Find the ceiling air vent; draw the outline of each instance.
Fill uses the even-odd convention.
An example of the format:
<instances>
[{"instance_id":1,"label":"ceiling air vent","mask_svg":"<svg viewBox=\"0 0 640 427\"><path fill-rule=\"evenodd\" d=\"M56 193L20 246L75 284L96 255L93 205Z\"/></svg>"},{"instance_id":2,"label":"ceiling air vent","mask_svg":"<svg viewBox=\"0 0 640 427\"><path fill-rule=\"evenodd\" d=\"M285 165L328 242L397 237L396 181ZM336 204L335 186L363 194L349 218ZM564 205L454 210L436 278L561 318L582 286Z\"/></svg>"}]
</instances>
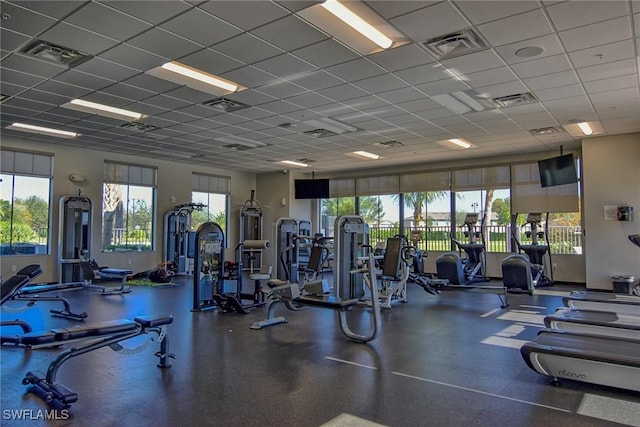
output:
<instances>
[{"instance_id":1,"label":"ceiling air vent","mask_svg":"<svg viewBox=\"0 0 640 427\"><path fill-rule=\"evenodd\" d=\"M226 98L218 98L213 100L203 102L203 106L204 105L219 111L225 113L231 112L243 109L249 107L249 105L236 101L231 100Z\"/></svg>"},{"instance_id":2,"label":"ceiling air vent","mask_svg":"<svg viewBox=\"0 0 640 427\"><path fill-rule=\"evenodd\" d=\"M404 144L398 141L392 140L394 141L387 141L374 144L380 146L387 148L394 148L404 146Z\"/></svg>"},{"instance_id":3,"label":"ceiling air vent","mask_svg":"<svg viewBox=\"0 0 640 427\"><path fill-rule=\"evenodd\" d=\"M320 129L316 129L303 132L306 136L307 135L319 138L334 136L338 135L338 133L326 129L318 128Z\"/></svg>"},{"instance_id":4,"label":"ceiling air vent","mask_svg":"<svg viewBox=\"0 0 640 427\"><path fill-rule=\"evenodd\" d=\"M537 102L537 100L533 94L529 92L525 92L527 93L516 94L493 98L493 102L499 107L502 108L522 105Z\"/></svg>"},{"instance_id":5,"label":"ceiling air vent","mask_svg":"<svg viewBox=\"0 0 640 427\"><path fill-rule=\"evenodd\" d=\"M72 49L41 40L35 40L23 48L20 52L51 62L69 67L74 67L91 58L91 55Z\"/></svg>"},{"instance_id":6,"label":"ceiling air vent","mask_svg":"<svg viewBox=\"0 0 640 427\"><path fill-rule=\"evenodd\" d=\"M483 40L481 36L472 29L465 29L453 33L433 38L421 43L424 48L439 60L460 56L486 49L490 46Z\"/></svg>"},{"instance_id":7,"label":"ceiling air vent","mask_svg":"<svg viewBox=\"0 0 640 427\"><path fill-rule=\"evenodd\" d=\"M551 126L553 127L548 127L532 129L529 130L530 133L535 136L543 136L553 134L562 133L563 129L559 127L555 126Z\"/></svg>"},{"instance_id":8,"label":"ceiling air vent","mask_svg":"<svg viewBox=\"0 0 640 427\"><path fill-rule=\"evenodd\" d=\"M122 128L129 129L140 132L147 132L152 131L160 129L159 128L155 126L138 122L128 122L121 125L119 126Z\"/></svg>"},{"instance_id":9,"label":"ceiling air vent","mask_svg":"<svg viewBox=\"0 0 640 427\"><path fill-rule=\"evenodd\" d=\"M250 150L256 148L260 148L269 146L271 144L265 144L258 147L252 147L238 143L231 143L233 144L228 144L221 146L224 148L233 150L237 151L241 151Z\"/></svg>"}]
</instances>

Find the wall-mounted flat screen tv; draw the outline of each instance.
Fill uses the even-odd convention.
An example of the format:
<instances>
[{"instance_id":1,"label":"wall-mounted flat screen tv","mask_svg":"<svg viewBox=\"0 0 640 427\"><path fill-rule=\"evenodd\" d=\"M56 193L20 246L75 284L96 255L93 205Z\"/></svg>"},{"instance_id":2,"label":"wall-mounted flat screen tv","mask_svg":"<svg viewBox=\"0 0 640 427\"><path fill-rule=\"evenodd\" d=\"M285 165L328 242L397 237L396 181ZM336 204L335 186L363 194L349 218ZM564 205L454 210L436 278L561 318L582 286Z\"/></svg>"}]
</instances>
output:
<instances>
[{"instance_id":1,"label":"wall-mounted flat screen tv","mask_svg":"<svg viewBox=\"0 0 640 427\"><path fill-rule=\"evenodd\" d=\"M297 179L294 181L295 199L310 199L329 198L329 179Z\"/></svg>"},{"instance_id":2,"label":"wall-mounted flat screen tv","mask_svg":"<svg viewBox=\"0 0 640 427\"><path fill-rule=\"evenodd\" d=\"M578 182L577 172L573 153L559 156L538 161L541 186L543 187L548 187L569 184Z\"/></svg>"}]
</instances>

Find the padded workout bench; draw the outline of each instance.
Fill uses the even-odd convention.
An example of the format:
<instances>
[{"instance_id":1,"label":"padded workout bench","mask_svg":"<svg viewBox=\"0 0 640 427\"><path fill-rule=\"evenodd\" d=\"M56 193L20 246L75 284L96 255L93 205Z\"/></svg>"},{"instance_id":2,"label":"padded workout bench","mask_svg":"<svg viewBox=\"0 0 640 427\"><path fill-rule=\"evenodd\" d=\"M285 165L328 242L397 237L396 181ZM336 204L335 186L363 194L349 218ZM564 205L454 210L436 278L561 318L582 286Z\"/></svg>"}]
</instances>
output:
<instances>
[{"instance_id":1,"label":"padded workout bench","mask_svg":"<svg viewBox=\"0 0 640 427\"><path fill-rule=\"evenodd\" d=\"M78 313L74 313L71 308L70 303L66 298L57 295L53 296L41 295L52 292L59 292L83 289L85 282L69 282L67 283L43 284L35 284L23 287L20 291L11 298L11 300L20 301L26 301L28 306L32 305L40 301L45 301L60 302L64 305L64 310L57 310L51 309L50 312L55 316L62 317L74 320L83 320L88 317L86 312Z\"/></svg>"},{"instance_id":2,"label":"padded workout bench","mask_svg":"<svg viewBox=\"0 0 640 427\"><path fill-rule=\"evenodd\" d=\"M126 283L127 281L127 277L133 274L133 270L104 267L100 267L96 272L93 268L90 261L81 261L80 265L85 281L84 288L88 290L97 291L104 295L110 295L128 293L132 291ZM97 285L92 282L97 279L104 280L121 280L121 285L118 287L110 287L102 285Z\"/></svg>"},{"instance_id":3,"label":"padded workout bench","mask_svg":"<svg viewBox=\"0 0 640 427\"><path fill-rule=\"evenodd\" d=\"M125 349L120 343L134 337L152 333L157 334L161 349L154 355L160 359L157 366L161 368L169 368L168 359L176 357L168 351L168 336L166 336L166 325L173 322L173 315L164 316L140 316L130 320L123 319L84 325L68 328L60 328L42 332L24 334L21 344L34 348L57 346L73 342L84 342L84 344L76 345L58 354L48 367L46 375L40 371L29 371L22 381L24 385L33 385L32 391L46 402L50 404L67 408L78 399L78 394L61 384L56 382L56 376L59 369L67 360L103 347L109 346L112 350L126 354L131 354L145 347L147 342L135 349Z\"/></svg>"}]
</instances>

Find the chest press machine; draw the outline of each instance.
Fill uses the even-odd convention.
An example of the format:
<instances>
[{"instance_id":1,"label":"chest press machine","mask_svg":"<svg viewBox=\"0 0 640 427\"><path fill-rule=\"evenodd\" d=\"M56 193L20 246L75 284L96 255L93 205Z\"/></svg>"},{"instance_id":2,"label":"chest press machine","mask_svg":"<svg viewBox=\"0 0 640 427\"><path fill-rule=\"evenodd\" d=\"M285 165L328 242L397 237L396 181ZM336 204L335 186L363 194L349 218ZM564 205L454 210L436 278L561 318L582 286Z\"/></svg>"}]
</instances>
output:
<instances>
[{"instance_id":1,"label":"chest press machine","mask_svg":"<svg viewBox=\"0 0 640 427\"><path fill-rule=\"evenodd\" d=\"M55 328L47 331L33 332L27 323L20 321L2 322L2 326L19 325L26 331L22 336L2 337L2 344L9 343L31 348L56 347L72 343L75 345L58 354L49 365L46 374L40 371L29 371L21 382L25 385L32 385L31 391L50 404L67 408L78 399L78 394L56 381L57 372L64 363L70 359L107 346L113 350L125 354L132 354L144 348L150 340L134 349L125 349L120 343L131 338L152 333L157 334L161 349L154 354L160 360L157 366L161 368L170 368L168 360L176 357L168 350L168 337L166 333L166 326L174 321L171 315L161 316L139 316L131 320L123 319L80 325L68 328ZM19 273L1 284L2 305L14 296L42 271L40 265L32 264L22 269Z\"/></svg>"},{"instance_id":2,"label":"chest press machine","mask_svg":"<svg viewBox=\"0 0 640 427\"><path fill-rule=\"evenodd\" d=\"M313 307L333 310L337 314L341 332L351 341L362 343L369 342L376 338L381 328L380 306L373 254L369 247L367 262L361 265L363 252L367 246L368 234L367 225L361 217L353 215L344 215L335 219L335 262L333 287L330 294L309 293L306 289L313 288L323 288L314 281L301 285L295 282L283 281L273 281L268 285L272 288L267 291L268 305L268 314L266 319L252 324L250 329L257 329L288 322L285 317L275 317L275 310L278 303L283 303L289 310L298 311L306 307ZM370 308L362 311L370 314L369 329L358 333L349 325L349 312L359 307L364 308L368 303L369 298Z\"/></svg>"}]
</instances>

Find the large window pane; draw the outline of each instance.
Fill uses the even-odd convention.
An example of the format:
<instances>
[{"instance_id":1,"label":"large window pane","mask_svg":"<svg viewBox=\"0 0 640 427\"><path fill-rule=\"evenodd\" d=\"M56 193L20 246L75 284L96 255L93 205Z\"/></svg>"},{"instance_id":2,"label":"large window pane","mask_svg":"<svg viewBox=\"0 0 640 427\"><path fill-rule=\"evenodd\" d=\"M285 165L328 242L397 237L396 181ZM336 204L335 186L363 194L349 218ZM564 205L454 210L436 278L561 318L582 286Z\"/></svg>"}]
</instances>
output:
<instances>
[{"instance_id":1,"label":"large window pane","mask_svg":"<svg viewBox=\"0 0 640 427\"><path fill-rule=\"evenodd\" d=\"M153 250L154 208L154 191L153 187L106 183L103 187L103 251L130 250Z\"/></svg>"},{"instance_id":2,"label":"large window pane","mask_svg":"<svg viewBox=\"0 0 640 427\"><path fill-rule=\"evenodd\" d=\"M227 196L223 194L192 191L192 203L201 204L205 206L202 210L194 210L191 214L191 228L193 231L197 230L200 225L205 222L215 222L221 227L223 231L226 231L227 219Z\"/></svg>"},{"instance_id":3,"label":"large window pane","mask_svg":"<svg viewBox=\"0 0 640 427\"><path fill-rule=\"evenodd\" d=\"M2 174L0 188L0 255L9 255L45 254L49 253L48 247L50 204L50 186L51 180L47 178L23 176L8 174Z\"/></svg>"},{"instance_id":4,"label":"large window pane","mask_svg":"<svg viewBox=\"0 0 640 427\"><path fill-rule=\"evenodd\" d=\"M321 223L320 232L326 237L334 237L334 222L337 216L344 215L356 215L356 197L338 197L340 198L320 199L321 213Z\"/></svg>"}]
</instances>

